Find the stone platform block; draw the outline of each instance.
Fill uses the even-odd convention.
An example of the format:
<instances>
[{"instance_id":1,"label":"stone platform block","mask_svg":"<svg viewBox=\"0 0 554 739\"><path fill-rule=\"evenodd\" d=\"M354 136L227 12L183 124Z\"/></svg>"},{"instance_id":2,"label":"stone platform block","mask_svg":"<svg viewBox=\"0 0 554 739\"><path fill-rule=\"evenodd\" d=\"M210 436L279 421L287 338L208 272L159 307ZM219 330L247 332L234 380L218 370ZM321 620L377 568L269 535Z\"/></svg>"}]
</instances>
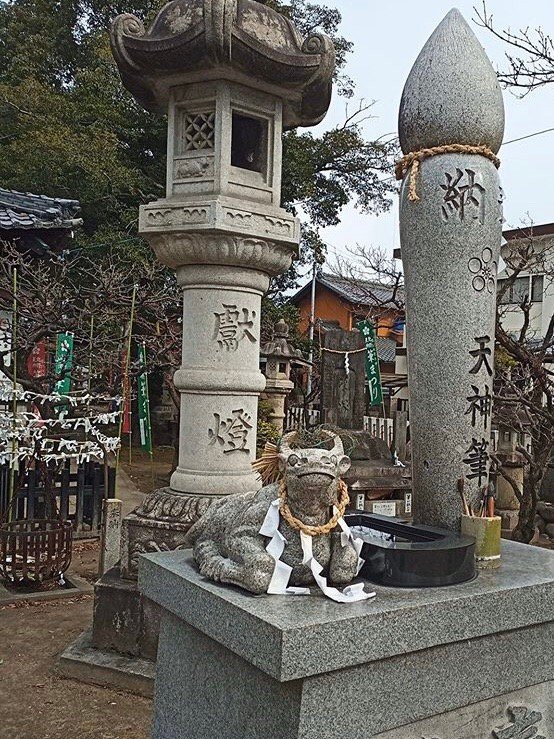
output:
<instances>
[{"instance_id":1,"label":"stone platform block","mask_svg":"<svg viewBox=\"0 0 554 739\"><path fill-rule=\"evenodd\" d=\"M152 697L155 672L155 663L151 660L138 657L127 657L114 651L98 649L92 643L91 631L87 630L83 633L63 651L58 660L56 667L56 673L64 677L138 694L148 697Z\"/></svg>"},{"instance_id":2,"label":"stone platform block","mask_svg":"<svg viewBox=\"0 0 554 739\"><path fill-rule=\"evenodd\" d=\"M115 566L97 581L94 587L94 617L92 626L91 647L102 651L116 652L123 656L142 658L155 661L157 651L160 614L160 607L142 595L138 590L136 581L128 580L121 577L119 567Z\"/></svg>"},{"instance_id":3,"label":"stone platform block","mask_svg":"<svg viewBox=\"0 0 554 739\"><path fill-rule=\"evenodd\" d=\"M322 596L252 596L245 592L205 580L195 569L189 550L141 556L139 589L162 608L162 615L156 679L153 739L212 739L339 739L359 739L383 735L383 739L460 739L496 736L492 733L516 721L535 721L536 736L554 737L554 553L505 540L501 569L481 573L474 581L453 587L415 590L375 587L377 598L349 605L333 603ZM513 715L510 711L518 706L531 713ZM475 723L462 729L469 716Z\"/></svg>"}]
</instances>

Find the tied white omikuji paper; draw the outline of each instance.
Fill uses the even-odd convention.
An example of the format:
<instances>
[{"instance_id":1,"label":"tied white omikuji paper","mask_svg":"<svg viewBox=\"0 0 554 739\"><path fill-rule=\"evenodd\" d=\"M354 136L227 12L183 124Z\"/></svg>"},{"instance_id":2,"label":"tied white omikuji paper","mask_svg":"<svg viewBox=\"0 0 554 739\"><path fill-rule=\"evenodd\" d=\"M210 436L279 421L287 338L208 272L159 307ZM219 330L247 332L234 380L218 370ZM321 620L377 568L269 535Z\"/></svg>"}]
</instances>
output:
<instances>
[{"instance_id":1,"label":"tied white omikuji paper","mask_svg":"<svg viewBox=\"0 0 554 739\"><path fill-rule=\"evenodd\" d=\"M267 594L310 595L310 589L303 587L293 587L288 585L293 568L280 560L286 544L286 540L279 530L280 514L280 500L276 499L271 503L259 533L264 536L271 537L266 549L275 562L275 567L268 589ZM303 556L303 564L310 567L316 583L325 596L337 602L355 602L375 597L375 592L369 593L364 590L363 582L345 587L342 592L335 588L328 585L326 577L322 576L323 566L313 557L312 537L300 531ZM358 557L357 574L365 561L359 557L363 543L361 539L354 538L342 516L338 521L341 531L341 546L353 545Z\"/></svg>"}]
</instances>

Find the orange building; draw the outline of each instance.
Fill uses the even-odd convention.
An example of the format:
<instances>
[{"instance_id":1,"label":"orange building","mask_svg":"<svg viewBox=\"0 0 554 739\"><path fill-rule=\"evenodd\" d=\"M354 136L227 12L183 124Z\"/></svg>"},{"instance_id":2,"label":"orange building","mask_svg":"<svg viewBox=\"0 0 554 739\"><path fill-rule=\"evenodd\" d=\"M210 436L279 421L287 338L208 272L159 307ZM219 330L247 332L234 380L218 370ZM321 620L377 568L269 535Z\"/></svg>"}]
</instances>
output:
<instances>
[{"instance_id":1,"label":"orange building","mask_svg":"<svg viewBox=\"0 0 554 739\"><path fill-rule=\"evenodd\" d=\"M354 281L328 274L321 274L316 277L314 322L315 328L315 339L318 343L318 332L335 327L339 327L347 331L354 329L357 321L370 320L377 329L377 349L380 362L383 382L396 380L395 359L397 346L401 346L403 341L405 318L403 307L403 295L401 287L395 294L393 289L378 283L367 281ZM310 325L312 294L312 280L296 293L289 301L299 309L300 316L299 329L304 334L308 334Z\"/></svg>"},{"instance_id":2,"label":"orange building","mask_svg":"<svg viewBox=\"0 0 554 739\"><path fill-rule=\"evenodd\" d=\"M354 328L357 321L368 319L377 327L377 335L382 338L388 338L398 343L402 342L404 327L403 295L400 289L395 296L393 289L378 283L367 281L351 281L347 279L327 274L321 274L316 277L315 299L315 323L333 323L348 331ZM311 311L312 282L311 280L291 298L290 302L298 307L300 314L300 329L303 334L309 331Z\"/></svg>"}]
</instances>

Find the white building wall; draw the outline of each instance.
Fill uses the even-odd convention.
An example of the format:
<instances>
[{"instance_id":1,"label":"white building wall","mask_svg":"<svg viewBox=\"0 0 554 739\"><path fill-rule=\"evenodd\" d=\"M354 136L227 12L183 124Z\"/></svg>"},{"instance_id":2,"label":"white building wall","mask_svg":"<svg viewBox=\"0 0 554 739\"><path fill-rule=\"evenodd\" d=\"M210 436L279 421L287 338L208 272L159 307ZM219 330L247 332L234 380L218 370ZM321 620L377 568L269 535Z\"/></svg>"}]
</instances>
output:
<instances>
[{"instance_id":1,"label":"white building wall","mask_svg":"<svg viewBox=\"0 0 554 739\"><path fill-rule=\"evenodd\" d=\"M527 277L531 281L532 275L544 275L543 282L542 301L533 302L530 312L530 327L528 333L528 338L542 339L545 334L554 311L554 235L533 237L533 246L536 251L536 256L533 260L538 263L533 266L532 270L520 273L520 277ZM502 325L507 332L517 332L521 329L523 322L523 313L516 303L501 305ZM505 261L509 258L510 251L517 249L522 242L517 240L511 240L502 246L502 256ZM508 277L509 273L508 269L503 269L498 276L499 280Z\"/></svg>"}]
</instances>

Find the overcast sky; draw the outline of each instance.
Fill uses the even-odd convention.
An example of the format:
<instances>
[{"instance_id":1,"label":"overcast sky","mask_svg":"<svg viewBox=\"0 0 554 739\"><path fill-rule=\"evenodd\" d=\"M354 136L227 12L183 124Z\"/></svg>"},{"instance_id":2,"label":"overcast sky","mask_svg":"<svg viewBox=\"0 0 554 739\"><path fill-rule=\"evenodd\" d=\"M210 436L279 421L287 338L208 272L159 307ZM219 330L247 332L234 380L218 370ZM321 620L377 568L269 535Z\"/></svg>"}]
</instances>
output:
<instances>
[{"instance_id":1,"label":"overcast sky","mask_svg":"<svg viewBox=\"0 0 554 739\"><path fill-rule=\"evenodd\" d=\"M364 134L371 139L397 130L397 112L403 86L412 65L426 40L454 3L446 0L324 0L326 5L338 8L343 15L342 34L355 43L346 71L356 84L356 98L348 104L352 108L361 97L367 101L376 100L371 112L375 117L364 124ZM505 228L520 226L528 213L534 223L549 223L554 221L554 131L549 133L505 146L499 151L502 162L500 173L505 194ZM390 212L377 217L360 213L350 206L343 211L341 224L324 230L324 239L330 245L329 256L331 260L334 249L343 254L345 245L360 243L379 245L390 250L399 245L397 197ZM520 99L504 89L506 113L505 141L543 129L554 127L554 83L539 89ZM554 34L554 0L488 0L487 9L492 12L498 27L512 29L541 27ZM487 31L474 24L476 0L459 0L456 5L471 25L496 69L507 66L504 55L508 48ZM344 119L345 99L335 96L329 113L321 127L330 127Z\"/></svg>"}]
</instances>

